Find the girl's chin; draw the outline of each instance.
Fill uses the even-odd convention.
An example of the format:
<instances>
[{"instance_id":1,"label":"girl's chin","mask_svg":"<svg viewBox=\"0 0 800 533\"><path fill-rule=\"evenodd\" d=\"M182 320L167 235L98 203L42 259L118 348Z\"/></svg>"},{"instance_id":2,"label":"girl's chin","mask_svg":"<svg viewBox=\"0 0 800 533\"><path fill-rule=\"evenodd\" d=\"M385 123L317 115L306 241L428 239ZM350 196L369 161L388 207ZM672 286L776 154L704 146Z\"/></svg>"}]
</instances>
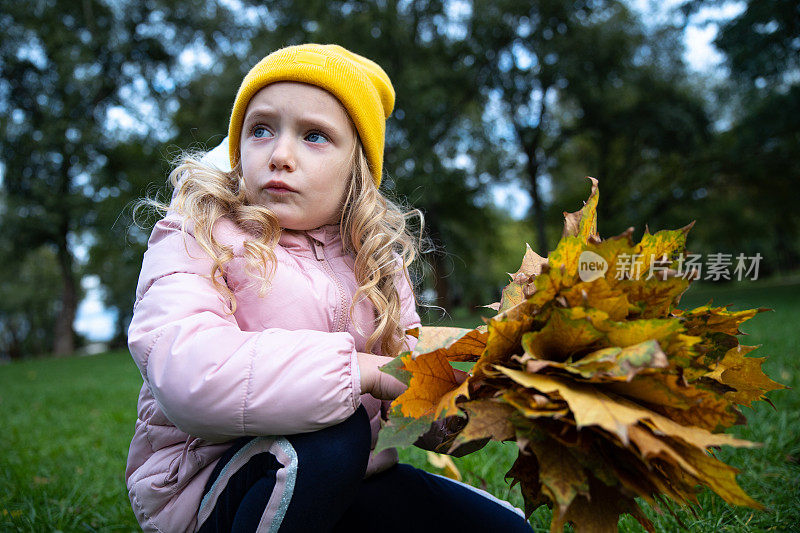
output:
<instances>
[{"instance_id":1,"label":"girl's chin","mask_svg":"<svg viewBox=\"0 0 800 533\"><path fill-rule=\"evenodd\" d=\"M282 217L278 214L278 223L281 228L285 230L298 231L306 231L315 229L324 226L338 223L338 219L336 220L330 221L322 219L305 219L299 220L295 218L287 217Z\"/></svg>"}]
</instances>

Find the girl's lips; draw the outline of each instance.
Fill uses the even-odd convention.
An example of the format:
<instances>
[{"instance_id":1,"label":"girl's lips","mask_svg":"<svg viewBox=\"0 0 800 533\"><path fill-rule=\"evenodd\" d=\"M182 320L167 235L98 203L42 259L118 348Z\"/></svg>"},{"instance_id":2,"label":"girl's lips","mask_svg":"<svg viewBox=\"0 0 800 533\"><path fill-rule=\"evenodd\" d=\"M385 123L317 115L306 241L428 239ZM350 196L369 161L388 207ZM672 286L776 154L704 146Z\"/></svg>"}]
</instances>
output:
<instances>
[{"instance_id":1,"label":"girl's lips","mask_svg":"<svg viewBox=\"0 0 800 533\"><path fill-rule=\"evenodd\" d=\"M282 182L278 181L270 181L265 185L264 189L271 194L285 194L292 193L297 191L286 184Z\"/></svg>"},{"instance_id":2,"label":"girl's lips","mask_svg":"<svg viewBox=\"0 0 800 533\"><path fill-rule=\"evenodd\" d=\"M265 189L268 193L273 194L278 194L276 195L284 194L288 194L296 191L294 191L286 188L278 187L268 187Z\"/></svg>"}]
</instances>

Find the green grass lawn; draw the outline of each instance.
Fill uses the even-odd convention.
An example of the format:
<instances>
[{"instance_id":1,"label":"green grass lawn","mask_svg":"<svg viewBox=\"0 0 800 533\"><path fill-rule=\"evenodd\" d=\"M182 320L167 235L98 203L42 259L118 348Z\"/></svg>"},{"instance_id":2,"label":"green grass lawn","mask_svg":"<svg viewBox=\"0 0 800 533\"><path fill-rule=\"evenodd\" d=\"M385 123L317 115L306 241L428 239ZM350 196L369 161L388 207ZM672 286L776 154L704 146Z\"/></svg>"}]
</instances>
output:
<instances>
[{"instance_id":1,"label":"green grass lawn","mask_svg":"<svg viewBox=\"0 0 800 533\"><path fill-rule=\"evenodd\" d=\"M129 506L124 481L124 466L135 417L135 408L141 377L127 352L113 352L97 356L27 361L0 366L0 531L130 531L138 529ZM754 409L743 409L750 425L732 429L734 435L764 443L761 449L722 449L720 459L743 470L737 480L749 494L766 506L765 511L731 507L707 490L700 498L701 506L692 512L679 509L678 514L691 531L797 531L800 518L800 402L795 391L800 385L800 373L796 366L800 337L800 284L782 284L768 281L743 283L739 285L692 287L680 307L687 308L713 300L717 304L733 303L737 309L768 306L776 311L759 315L742 327L749 335L742 344L763 344L753 355L770 357L763 367L769 376L795 389L770 393L775 409L760 401ZM479 453L454 460L465 480L521 507L522 501L518 488L509 489L503 478L517 453L513 443L491 443ZM400 452L401 460L437 473L427 462L425 452L411 447ZM659 532L678 530L678 523L668 515L662 516L647 509ZM542 507L530 518L536 531L548 531L549 511ZM622 531L641 531L637 523L628 517L619 524ZM476 319L458 315L457 324L472 327Z\"/></svg>"}]
</instances>

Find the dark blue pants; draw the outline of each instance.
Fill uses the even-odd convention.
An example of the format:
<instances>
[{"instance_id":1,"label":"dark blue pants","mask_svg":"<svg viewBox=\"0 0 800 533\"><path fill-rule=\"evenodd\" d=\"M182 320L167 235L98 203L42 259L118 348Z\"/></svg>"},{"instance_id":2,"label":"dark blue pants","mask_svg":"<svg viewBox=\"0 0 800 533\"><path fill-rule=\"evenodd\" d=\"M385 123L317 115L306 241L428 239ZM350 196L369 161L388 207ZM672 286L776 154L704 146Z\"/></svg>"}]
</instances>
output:
<instances>
[{"instance_id":1,"label":"dark blue pants","mask_svg":"<svg viewBox=\"0 0 800 533\"><path fill-rule=\"evenodd\" d=\"M291 532L438 532L531 532L527 521L508 507L464 485L402 463L364 479L370 448L370 427L367 413L362 405L350 418L339 424L315 432L278 437L245 437L237 440L219 461L208 483L200 512L201 533L270 531Z\"/></svg>"}]
</instances>

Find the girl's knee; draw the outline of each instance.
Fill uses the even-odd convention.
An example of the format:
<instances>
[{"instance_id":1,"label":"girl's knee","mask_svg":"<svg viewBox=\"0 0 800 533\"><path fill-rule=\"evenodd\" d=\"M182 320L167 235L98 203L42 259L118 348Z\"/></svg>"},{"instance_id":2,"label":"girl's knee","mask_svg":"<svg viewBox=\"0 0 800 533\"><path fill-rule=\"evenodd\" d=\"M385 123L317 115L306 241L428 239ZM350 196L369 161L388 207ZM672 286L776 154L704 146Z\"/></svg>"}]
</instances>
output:
<instances>
[{"instance_id":1,"label":"girl's knee","mask_svg":"<svg viewBox=\"0 0 800 533\"><path fill-rule=\"evenodd\" d=\"M351 481L358 481L363 478L370 452L371 434L369 418L364 407L360 406L353 415L343 422L314 432L289 436L288 440L292 443L298 455L300 468L309 467L313 469L314 475L323 479L332 478L346 482Z\"/></svg>"}]
</instances>

